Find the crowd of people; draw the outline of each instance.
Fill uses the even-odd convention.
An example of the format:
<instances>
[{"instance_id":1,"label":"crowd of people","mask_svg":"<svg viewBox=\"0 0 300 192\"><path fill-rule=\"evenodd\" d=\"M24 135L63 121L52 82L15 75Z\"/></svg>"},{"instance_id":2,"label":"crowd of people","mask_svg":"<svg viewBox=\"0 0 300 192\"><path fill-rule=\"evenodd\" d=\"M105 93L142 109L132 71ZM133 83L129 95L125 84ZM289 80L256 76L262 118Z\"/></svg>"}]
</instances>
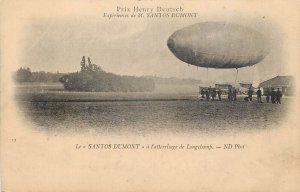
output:
<instances>
[{"instance_id":1,"label":"crowd of people","mask_svg":"<svg viewBox=\"0 0 300 192\"><path fill-rule=\"evenodd\" d=\"M200 92L200 93L202 99L206 99L207 101L212 100L212 101L217 100L221 101L222 90L218 88L214 88L208 87L210 88L202 88ZM283 95L279 88L278 87L276 92L274 88L269 88L265 91L267 92L264 94L266 97L266 102L268 103L271 101L272 104L281 104L281 99ZM233 87L228 87L227 98L228 96L228 101L236 101L237 99L237 89ZM252 87L250 87L247 92L247 97L244 98L244 101L252 101L253 99L253 97L254 91ZM260 86L256 92L257 98L257 102L259 103L263 103L262 101L262 97L263 95Z\"/></svg>"},{"instance_id":2,"label":"crowd of people","mask_svg":"<svg viewBox=\"0 0 300 192\"><path fill-rule=\"evenodd\" d=\"M269 103L271 98L272 105L273 104L281 104L281 99L283 95L279 88L278 87L276 92L274 88L267 88L265 95L266 97L266 102ZM262 103L262 92L260 86L256 92L257 97L257 101L258 103ZM247 91L248 97L245 98L246 101L252 101L252 96L254 92L253 89L249 88L248 93Z\"/></svg>"},{"instance_id":3,"label":"crowd of people","mask_svg":"<svg viewBox=\"0 0 300 192\"><path fill-rule=\"evenodd\" d=\"M265 95L266 95L266 100L269 104L271 98L271 102L274 104L281 104L281 99L283 95L279 88L278 87L276 92L274 88L268 88Z\"/></svg>"},{"instance_id":4,"label":"crowd of people","mask_svg":"<svg viewBox=\"0 0 300 192\"><path fill-rule=\"evenodd\" d=\"M217 98L220 102L221 100L221 94L222 94L220 89L214 88L209 87L209 88L206 89L202 88L200 92L200 94L203 99L206 98L206 100L214 100L212 101L216 100L216 97L219 97Z\"/></svg>"}]
</instances>

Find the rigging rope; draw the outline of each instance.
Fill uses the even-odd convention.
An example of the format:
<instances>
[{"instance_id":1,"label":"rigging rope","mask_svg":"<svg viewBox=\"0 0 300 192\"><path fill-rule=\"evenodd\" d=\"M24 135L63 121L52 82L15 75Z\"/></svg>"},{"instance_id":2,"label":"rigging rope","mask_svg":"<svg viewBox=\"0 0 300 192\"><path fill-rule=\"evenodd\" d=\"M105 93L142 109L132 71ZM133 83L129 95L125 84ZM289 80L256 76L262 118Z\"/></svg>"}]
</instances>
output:
<instances>
[{"instance_id":1,"label":"rigging rope","mask_svg":"<svg viewBox=\"0 0 300 192\"><path fill-rule=\"evenodd\" d=\"M238 72L238 68L236 68L236 73L235 84L237 82Z\"/></svg>"},{"instance_id":2,"label":"rigging rope","mask_svg":"<svg viewBox=\"0 0 300 192\"><path fill-rule=\"evenodd\" d=\"M208 69L207 67L206 76L206 80L208 83Z\"/></svg>"}]
</instances>

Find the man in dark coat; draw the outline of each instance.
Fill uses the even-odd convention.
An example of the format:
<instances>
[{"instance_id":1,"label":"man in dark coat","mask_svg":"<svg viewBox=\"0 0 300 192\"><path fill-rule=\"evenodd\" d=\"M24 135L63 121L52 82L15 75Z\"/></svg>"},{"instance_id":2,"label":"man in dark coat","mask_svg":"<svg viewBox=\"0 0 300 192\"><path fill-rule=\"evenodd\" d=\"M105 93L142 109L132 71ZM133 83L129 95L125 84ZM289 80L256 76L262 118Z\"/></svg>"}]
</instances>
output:
<instances>
[{"instance_id":1,"label":"man in dark coat","mask_svg":"<svg viewBox=\"0 0 300 192\"><path fill-rule=\"evenodd\" d=\"M209 100L210 98L210 94L208 89L205 90L206 100Z\"/></svg>"},{"instance_id":2,"label":"man in dark coat","mask_svg":"<svg viewBox=\"0 0 300 192\"><path fill-rule=\"evenodd\" d=\"M270 92L271 98L272 105L273 104L275 104L276 98L276 93L274 89L275 88L271 88L271 94Z\"/></svg>"},{"instance_id":3,"label":"man in dark coat","mask_svg":"<svg viewBox=\"0 0 300 192\"><path fill-rule=\"evenodd\" d=\"M251 87L250 87L248 91L248 97L251 102L252 100L253 91Z\"/></svg>"},{"instance_id":4,"label":"man in dark coat","mask_svg":"<svg viewBox=\"0 0 300 192\"><path fill-rule=\"evenodd\" d=\"M276 97L276 102L277 104L281 104L281 101L282 93L279 88L277 88Z\"/></svg>"},{"instance_id":5,"label":"man in dark coat","mask_svg":"<svg viewBox=\"0 0 300 192\"><path fill-rule=\"evenodd\" d=\"M219 89L217 90L218 100L221 101L221 90Z\"/></svg>"},{"instance_id":6,"label":"man in dark coat","mask_svg":"<svg viewBox=\"0 0 300 192\"><path fill-rule=\"evenodd\" d=\"M237 90L234 88L233 87L232 93L232 97L233 101L236 101L237 95Z\"/></svg>"},{"instance_id":7,"label":"man in dark coat","mask_svg":"<svg viewBox=\"0 0 300 192\"><path fill-rule=\"evenodd\" d=\"M228 100L231 101L232 101L232 90L230 86L228 89Z\"/></svg>"},{"instance_id":8,"label":"man in dark coat","mask_svg":"<svg viewBox=\"0 0 300 192\"><path fill-rule=\"evenodd\" d=\"M216 97L216 89L214 87L212 90L211 96L212 94L212 100L214 101Z\"/></svg>"},{"instance_id":9,"label":"man in dark coat","mask_svg":"<svg viewBox=\"0 0 300 192\"><path fill-rule=\"evenodd\" d=\"M256 93L257 95L257 99L258 103L262 103L261 99L262 93L262 91L260 89L260 87L259 87Z\"/></svg>"},{"instance_id":10,"label":"man in dark coat","mask_svg":"<svg viewBox=\"0 0 300 192\"><path fill-rule=\"evenodd\" d=\"M266 93L266 99L267 103L269 103L270 97L270 88L267 88Z\"/></svg>"}]
</instances>

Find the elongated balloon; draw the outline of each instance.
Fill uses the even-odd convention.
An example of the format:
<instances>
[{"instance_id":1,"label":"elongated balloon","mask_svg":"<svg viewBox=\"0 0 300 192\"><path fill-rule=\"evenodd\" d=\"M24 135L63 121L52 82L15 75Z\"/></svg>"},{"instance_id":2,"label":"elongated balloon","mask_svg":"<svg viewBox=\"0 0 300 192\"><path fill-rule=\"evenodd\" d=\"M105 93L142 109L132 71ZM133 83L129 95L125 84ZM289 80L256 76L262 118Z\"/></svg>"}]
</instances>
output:
<instances>
[{"instance_id":1,"label":"elongated balloon","mask_svg":"<svg viewBox=\"0 0 300 192\"><path fill-rule=\"evenodd\" d=\"M179 30L172 34L169 38L167 42L168 47L177 58L187 63L201 67L214 68L239 68L256 64L262 60L268 54L269 50L266 38L260 33L250 28L235 24L216 22L206 22L192 25Z\"/></svg>"}]
</instances>

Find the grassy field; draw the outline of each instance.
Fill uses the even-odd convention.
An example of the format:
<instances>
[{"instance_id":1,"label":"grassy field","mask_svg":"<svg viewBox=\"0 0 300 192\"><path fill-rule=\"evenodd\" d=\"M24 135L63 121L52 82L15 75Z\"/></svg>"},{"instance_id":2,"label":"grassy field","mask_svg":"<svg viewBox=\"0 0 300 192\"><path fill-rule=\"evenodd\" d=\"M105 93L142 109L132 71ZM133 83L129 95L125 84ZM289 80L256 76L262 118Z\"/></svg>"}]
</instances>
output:
<instances>
[{"instance_id":1,"label":"grassy field","mask_svg":"<svg viewBox=\"0 0 300 192\"><path fill-rule=\"evenodd\" d=\"M27 84L18 85L16 88L16 100L41 102L45 101L50 102L84 102L109 101L132 101L155 100L176 100L193 99L192 95L197 95L197 87L193 86L183 85L173 85L169 86L165 85L160 85L156 86L156 90L152 92L73 92L64 90L62 84L58 83L25 83Z\"/></svg>"},{"instance_id":2,"label":"grassy field","mask_svg":"<svg viewBox=\"0 0 300 192\"><path fill-rule=\"evenodd\" d=\"M158 134L164 132L169 132L181 134L228 134L261 130L276 128L283 121L289 105L293 100L290 98L284 98L281 105L276 105L268 103L257 103L255 97L253 102L246 102L242 100L244 96L240 96L236 102L228 102L225 95L223 101L202 101L197 96L197 92L188 91L186 92L177 91L133 93L131 92L126 93L108 92L72 92L64 91L62 86L58 84L35 84L33 85L24 85L16 87L16 100L19 105L19 112L24 118L34 124L38 130L52 133L93 131L98 134L122 134L126 133L139 134Z\"/></svg>"}]
</instances>

